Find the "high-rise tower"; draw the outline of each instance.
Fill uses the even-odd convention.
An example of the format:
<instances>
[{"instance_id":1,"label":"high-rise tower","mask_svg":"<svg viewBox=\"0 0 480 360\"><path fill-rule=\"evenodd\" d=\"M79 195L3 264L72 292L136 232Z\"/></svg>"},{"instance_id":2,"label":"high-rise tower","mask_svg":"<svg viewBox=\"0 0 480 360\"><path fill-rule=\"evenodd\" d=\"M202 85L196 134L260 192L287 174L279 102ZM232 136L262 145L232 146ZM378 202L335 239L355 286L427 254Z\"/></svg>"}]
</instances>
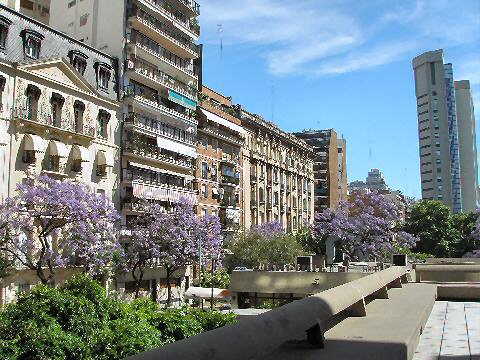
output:
<instances>
[{"instance_id":1,"label":"high-rise tower","mask_svg":"<svg viewBox=\"0 0 480 360\"><path fill-rule=\"evenodd\" d=\"M454 212L460 212L464 210L471 210L477 202L478 184L477 175L475 135L472 123L473 115L473 105L469 91L463 89L466 85L455 85L452 63L444 63L444 54L442 49L425 53L413 59L417 105L422 191L422 199L437 199L450 206ZM456 104L461 101L461 105Z\"/></svg>"}]
</instances>

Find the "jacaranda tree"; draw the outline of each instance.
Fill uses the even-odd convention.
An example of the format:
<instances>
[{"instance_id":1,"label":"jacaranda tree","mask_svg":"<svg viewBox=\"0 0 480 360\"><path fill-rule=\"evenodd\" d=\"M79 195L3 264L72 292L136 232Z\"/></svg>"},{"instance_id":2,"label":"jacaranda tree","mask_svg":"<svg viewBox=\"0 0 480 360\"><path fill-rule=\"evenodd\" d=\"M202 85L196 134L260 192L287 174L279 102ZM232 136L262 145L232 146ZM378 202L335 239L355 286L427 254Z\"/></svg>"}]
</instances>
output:
<instances>
[{"instance_id":1,"label":"jacaranda tree","mask_svg":"<svg viewBox=\"0 0 480 360\"><path fill-rule=\"evenodd\" d=\"M195 213L191 205L184 201L180 201L172 212L167 212L160 206L152 204L138 220L132 233L132 239L127 250L128 267L139 285L143 277L143 272L149 261L153 260L166 271L167 291L167 304L171 303L171 276L179 269L189 264L199 261L201 243L203 254L219 256L222 245L220 222L218 216L206 216L200 219ZM138 297L138 286L136 293Z\"/></svg>"},{"instance_id":2,"label":"jacaranda tree","mask_svg":"<svg viewBox=\"0 0 480 360\"><path fill-rule=\"evenodd\" d=\"M93 275L103 274L109 267L111 261L120 248L115 237L114 224L119 217L111 201L102 194L97 194L86 185L70 181L58 181L47 176L37 176L17 185L17 193L14 197L6 199L0 207L0 252L4 253L11 259L19 263L28 269L34 270L42 283L47 284L53 280L57 269L69 266L82 266Z\"/></svg>"},{"instance_id":3,"label":"jacaranda tree","mask_svg":"<svg viewBox=\"0 0 480 360\"><path fill-rule=\"evenodd\" d=\"M315 230L317 238L324 238L332 235L339 239L338 243L342 251L347 254L350 258L355 259L362 255L369 257L380 257L384 254L393 252L398 248L412 248L418 239L410 234L400 230L401 217L397 208L394 203L383 195L376 192L365 193L355 192L350 197L349 201L340 203L337 209L327 209L322 213L316 216Z\"/></svg>"}]
</instances>

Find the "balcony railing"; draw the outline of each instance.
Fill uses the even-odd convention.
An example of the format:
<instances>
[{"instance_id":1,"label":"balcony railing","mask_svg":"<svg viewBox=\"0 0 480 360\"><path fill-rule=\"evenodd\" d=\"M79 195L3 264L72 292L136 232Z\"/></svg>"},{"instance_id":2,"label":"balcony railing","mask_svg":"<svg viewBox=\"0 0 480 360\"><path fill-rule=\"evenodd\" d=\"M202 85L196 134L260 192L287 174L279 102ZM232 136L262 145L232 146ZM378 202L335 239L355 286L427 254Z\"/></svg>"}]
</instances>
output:
<instances>
[{"instance_id":1,"label":"balcony railing","mask_svg":"<svg viewBox=\"0 0 480 360\"><path fill-rule=\"evenodd\" d=\"M227 132L212 126L206 125L204 124L201 129L214 135L218 137L234 143L240 145L244 142L239 138Z\"/></svg>"},{"instance_id":2,"label":"balcony railing","mask_svg":"<svg viewBox=\"0 0 480 360\"><path fill-rule=\"evenodd\" d=\"M200 15L200 5L196 2L193 0L178 0L183 3L188 7L194 11L197 15Z\"/></svg>"},{"instance_id":3,"label":"balcony railing","mask_svg":"<svg viewBox=\"0 0 480 360\"><path fill-rule=\"evenodd\" d=\"M185 16L184 18L173 12L171 6L165 2L161 1L149 0L143 0L150 4L167 17L188 31L192 32L198 36L200 34L200 30L198 24Z\"/></svg>"},{"instance_id":4,"label":"balcony railing","mask_svg":"<svg viewBox=\"0 0 480 360\"><path fill-rule=\"evenodd\" d=\"M239 156L233 154L223 153L222 156L222 160L220 161L224 162L236 164L238 164L239 158Z\"/></svg>"},{"instance_id":5,"label":"balcony railing","mask_svg":"<svg viewBox=\"0 0 480 360\"><path fill-rule=\"evenodd\" d=\"M27 107L16 107L14 110L14 117L23 120L31 121L32 122L43 125L63 130L69 132L78 134L90 137L95 137L95 129L93 126L87 125L80 126L76 124L74 119L72 115L63 114L60 120L54 121L52 114L39 111L34 112L30 111Z\"/></svg>"},{"instance_id":6,"label":"balcony railing","mask_svg":"<svg viewBox=\"0 0 480 360\"><path fill-rule=\"evenodd\" d=\"M153 178L147 178L129 169L123 169L123 181L130 181L138 183L142 183L159 187L174 189L179 189L187 191L193 191L192 188L191 183L184 183L183 185L163 183L157 179Z\"/></svg>"},{"instance_id":7,"label":"balcony railing","mask_svg":"<svg viewBox=\"0 0 480 360\"><path fill-rule=\"evenodd\" d=\"M228 207L238 207L239 205L239 204L236 200L232 199L223 199L221 202L221 206Z\"/></svg>"},{"instance_id":8,"label":"balcony railing","mask_svg":"<svg viewBox=\"0 0 480 360\"><path fill-rule=\"evenodd\" d=\"M157 146L152 146L144 144L139 144L128 142L124 142L124 149L126 153L131 153L138 156L145 157L156 160L172 164L178 166L190 169L194 167L191 159L171 156L163 153Z\"/></svg>"},{"instance_id":9,"label":"balcony railing","mask_svg":"<svg viewBox=\"0 0 480 360\"><path fill-rule=\"evenodd\" d=\"M169 51L165 49L157 43L156 49L153 49L144 44L138 39L134 39L130 36L128 36L128 41L140 48L144 51L157 58L163 61L193 77L197 78L197 74L195 72L195 68L193 65L189 66L182 66L173 61L164 54L169 54Z\"/></svg>"},{"instance_id":10,"label":"balcony railing","mask_svg":"<svg viewBox=\"0 0 480 360\"><path fill-rule=\"evenodd\" d=\"M193 117L181 112L175 110L172 105L168 104L167 100L157 95L153 95L149 98L144 94L139 93L135 93L134 88L129 85L124 87L124 97L130 98L156 110L160 110L174 117L178 117L190 122L197 122Z\"/></svg>"},{"instance_id":11,"label":"balcony railing","mask_svg":"<svg viewBox=\"0 0 480 360\"><path fill-rule=\"evenodd\" d=\"M145 129L152 132L174 140L183 142L189 145L196 145L196 140L194 135L190 133L180 129L171 127L172 126L164 124L156 119L146 117L142 115L135 113L129 113L124 121L128 124L132 124L138 128ZM167 130L174 130L175 134L182 131L186 134L183 136L179 137L172 135L172 131Z\"/></svg>"},{"instance_id":12,"label":"balcony railing","mask_svg":"<svg viewBox=\"0 0 480 360\"><path fill-rule=\"evenodd\" d=\"M197 102L197 96L198 92L195 88L184 83L161 71L152 67L150 69L146 67L141 65L140 62L134 62L135 66L135 72L138 74L148 78L153 81L164 86L181 94Z\"/></svg>"},{"instance_id":13,"label":"balcony railing","mask_svg":"<svg viewBox=\"0 0 480 360\"><path fill-rule=\"evenodd\" d=\"M257 207L257 203L256 200L250 200L250 206L251 208L255 208Z\"/></svg>"},{"instance_id":14,"label":"balcony railing","mask_svg":"<svg viewBox=\"0 0 480 360\"><path fill-rule=\"evenodd\" d=\"M239 185L240 183L240 179L236 177L232 176L222 175L221 180L222 180L222 184L228 184Z\"/></svg>"},{"instance_id":15,"label":"balcony railing","mask_svg":"<svg viewBox=\"0 0 480 360\"><path fill-rule=\"evenodd\" d=\"M255 174L251 174L250 177L250 181L253 182L257 182L257 176Z\"/></svg>"}]
</instances>

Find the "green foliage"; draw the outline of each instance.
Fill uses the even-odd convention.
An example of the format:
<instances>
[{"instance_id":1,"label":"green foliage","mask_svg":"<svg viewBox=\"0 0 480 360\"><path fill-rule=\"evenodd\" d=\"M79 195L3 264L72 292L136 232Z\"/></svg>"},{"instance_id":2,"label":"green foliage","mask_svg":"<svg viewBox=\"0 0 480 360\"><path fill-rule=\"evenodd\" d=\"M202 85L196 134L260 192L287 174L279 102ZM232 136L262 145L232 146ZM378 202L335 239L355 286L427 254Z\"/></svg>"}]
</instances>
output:
<instances>
[{"instance_id":1,"label":"green foliage","mask_svg":"<svg viewBox=\"0 0 480 360\"><path fill-rule=\"evenodd\" d=\"M433 200L422 200L412 207L404 225L404 230L421 238L414 250L417 253L424 253L431 254L436 257L460 257L466 252L478 248L479 244L474 240L471 234L475 227L475 223L477 216L475 213L467 213L453 214L448 206L439 201Z\"/></svg>"},{"instance_id":2,"label":"green foliage","mask_svg":"<svg viewBox=\"0 0 480 360\"><path fill-rule=\"evenodd\" d=\"M328 236L316 236L310 227L306 226L302 226L299 230L296 235L297 240L307 252L320 255L326 255L326 241L328 238Z\"/></svg>"},{"instance_id":3,"label":"green foliage","mask_svg":"<svg viewBox=\"0 0 480 360\"><path fill-rule=\"evenodd\" d=\"M281 233L277 233L267 236L257 231L250 231L243 235L240 234L225 246L234 253L225 259L225 266L230 271L239 266L244 266L250 268L263 264L268 264L281 266L285 264L294 264L298 255L302 255L306 252L299 243L294 235Z\"/></svg>"},{"instance_id":4,"label":"green foliage","mask_svg":"<svg viewBox=\"0 0 480 360\"><path fill-rule=\"evenodd\" d=\"M213 286L219 288L223 289L227 289L230 283L230 276L225 268L221 268L214 272L213 281ZM201 286L203 287L212 288L212 277L211 272L204 270L202 272L202 279Z\"/></svg>"},{"instance_id":5,"label":"green foliage","mask_svg":"<svg viewBox=\"0 0 480 360\"><path fill-rule=\"evenodd\" d=\"M260 304L256 306L256 308L261 309L273 309L278 307L282 305L278 304L274 304L272 300L265 300Z\"/></svg>"},{"instance_id":6,"label":"green foliage","mask_svg":"<svg viewBox=\"0 0 480 360\"><path fill-rule=\"evenodd\" d=\"M10 272L11 269L11 265L7 258L0 254L0 279L8 276Z\"/></svg>"},{"instance_id":7,"label":"green foliage","mask_svg":"<svg viewBox=\"0 0 480 360\"><path fill-rule=\"evenodd\" d=\"M84 275L77 275L60 288L53 288L43 285L37 286L28 293L20 295L16 303L10 304L0 311L0 359L122 359L128 356L170 343L235 321L235 316L216 313L203 313L199 310L186 307L160 311L157 304L147 299L139 299L129 303L113 297L107 297L104 289L94 280Z\"/></svg>"}]
</instances>

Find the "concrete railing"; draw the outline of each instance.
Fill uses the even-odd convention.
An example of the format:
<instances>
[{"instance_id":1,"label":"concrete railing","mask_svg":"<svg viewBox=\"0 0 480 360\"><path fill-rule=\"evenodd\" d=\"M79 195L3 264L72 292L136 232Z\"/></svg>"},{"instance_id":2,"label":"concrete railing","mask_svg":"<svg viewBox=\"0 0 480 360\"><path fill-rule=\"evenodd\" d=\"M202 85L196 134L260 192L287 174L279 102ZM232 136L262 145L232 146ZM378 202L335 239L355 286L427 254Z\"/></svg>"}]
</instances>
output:
<instances>
[{"instance_id":1,"label":"concrete railing","mask_svg":"<svg viewBox=\"0 0 480 360\"><path fill-rule=\"evenodd\" d=\"M471 264L416 264L415 270L416 282L428 281L437 282L476 282L480 283L480 264Z\"/></svg>"},{"instance_id":2,"label":"concrete railing","mask_svg":"<svg viewBox=\"0 0 480 360\"><path fill-rule=\"evenodd\" d=\"M290 340L295 340L306 334L308 342L318 347L323 347L324 339L324 332L332 326L335 315L344 314L348 316L366 316L365 298L388 298L387 288L402 286L402 282L406 282L406 269L399 267L392 267L387 269L350 282L303 299L293 302L250 319L220 328L147 352L130 357L131 360L170 359L174 358L183 359L212 360L229 359L233 360L254 359L260 359L282 344Z\"/></svg>"}]
</instances>

